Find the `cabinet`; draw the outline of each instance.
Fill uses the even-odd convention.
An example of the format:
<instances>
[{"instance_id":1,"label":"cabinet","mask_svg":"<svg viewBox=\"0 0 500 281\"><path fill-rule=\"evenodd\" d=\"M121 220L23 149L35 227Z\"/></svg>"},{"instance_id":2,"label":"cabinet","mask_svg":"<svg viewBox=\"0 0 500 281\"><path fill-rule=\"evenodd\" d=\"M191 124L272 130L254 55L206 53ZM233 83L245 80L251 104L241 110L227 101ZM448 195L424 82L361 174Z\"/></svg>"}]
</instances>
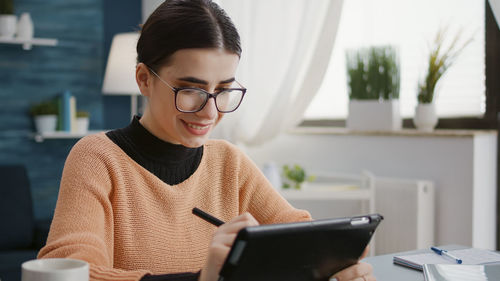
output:
<instances>
[{"instance_id":1,"label":"cabinet","mask_svg":"<svg viewBox=\"0 0 500 281\"><path fill-rule=\"evenodd\" d=\"M273 161L279 165L285 163L298 163L310 171L325 169L348 173L357 173L365 169L374 173L377 177L385 177L405 179L424 179L435 183L435 244L442 245L457 243L466 246L490 249L496 249L497 223L497 132L484 130L437 130L431 133L424 133L414 130L404 130L392 132L358 132L340 128L301 128L280 136L263 145L247 149L247 154L258 164Z\"/></svg>"}]
</instances>

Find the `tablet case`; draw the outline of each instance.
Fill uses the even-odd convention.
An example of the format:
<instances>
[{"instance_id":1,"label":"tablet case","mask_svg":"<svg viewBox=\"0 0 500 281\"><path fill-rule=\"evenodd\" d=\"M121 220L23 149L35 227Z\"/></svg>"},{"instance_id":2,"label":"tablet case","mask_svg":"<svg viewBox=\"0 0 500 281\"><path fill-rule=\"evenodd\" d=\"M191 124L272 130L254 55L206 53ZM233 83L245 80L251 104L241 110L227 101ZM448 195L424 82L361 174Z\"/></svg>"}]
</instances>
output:
<instances>
[{"instance_id":1,"label":"tablet case","mask_svg":"<svg viewBox=\"0 0 500 281\"><path fill-rule=\"evenodd\" d=\"M220 272L219 281L278 281L282 280L291 281L326 281L335 273L357 262L370 240L376 228L383 218L380 214L373 214L364 216L319 220L293 223L255 226L242 229L238 234Z\"/></svg>"}]
</instances>

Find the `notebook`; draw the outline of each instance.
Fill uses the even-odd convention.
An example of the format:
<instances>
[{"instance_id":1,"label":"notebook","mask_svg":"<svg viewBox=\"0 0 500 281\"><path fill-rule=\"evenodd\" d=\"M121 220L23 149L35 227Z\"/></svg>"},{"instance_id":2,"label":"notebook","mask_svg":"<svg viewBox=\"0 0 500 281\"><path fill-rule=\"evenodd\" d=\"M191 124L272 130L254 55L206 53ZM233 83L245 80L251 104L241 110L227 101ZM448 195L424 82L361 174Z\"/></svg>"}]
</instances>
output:
<instances>
[{"instance_id":1,"label":"notebook","mask_svg":"<svg viewBox=\"0 0 500 281\"><path fill-rule=\"evenodd\" d=\"M425 264L423 268L425 281L495 281L500 280L500 265L469 265L447 264Z\"/></svg>"},{"instance_id":2,"label":"notebook","mask_svg":"<svg viewBox=\"0 0 500 281\"><path fill-rule=\"evenodd\" d=\"M439 255L429 250L429 252L418 254L394 256L393 261L396 264L419 270L423 270L423 264L456 264L455 261L444 256ZM461 259L463 265L482 265L500 263L500 254L496 252L488 250L473 248L466 248L468 249L451 250L447 252Z\"/></svg>"}]
</instances>

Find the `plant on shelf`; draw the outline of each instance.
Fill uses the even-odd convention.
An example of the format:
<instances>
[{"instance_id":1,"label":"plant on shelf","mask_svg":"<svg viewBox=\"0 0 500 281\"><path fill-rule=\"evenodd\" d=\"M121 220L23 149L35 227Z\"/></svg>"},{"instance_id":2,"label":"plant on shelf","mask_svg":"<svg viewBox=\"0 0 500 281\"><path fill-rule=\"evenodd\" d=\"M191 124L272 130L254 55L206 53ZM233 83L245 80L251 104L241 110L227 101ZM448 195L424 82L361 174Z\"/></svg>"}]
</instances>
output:
<instances>
[{"instance_id":1,"label":"plant on shelf","mask_svg":"<svg viewBox=\"0 0 500 281\"><path fill-rule=\"evenodd\" d=\"M348 91L349 97L349 114L347 120L347 127L351 129L360 130L396 130L400 129L402 123L399 111L400 73L399 59L398 54L395 48L390 46L381 46L348 51L346 54L347 76Z\"/></svg>"},{"instance_id":2,"label":"plant on shelf","mask_svg":"<svg viewBox=\"0 0 500 281\"><path fill-rule=\"evenodd\" d=\"M14 14L14 9L13 0L0 0L0 15L10 15Z\"/></svg>"},{"instance_id":3,"label":"plant on shelf","mask_svg":"<svg viewBox=\"0 0 500 281\"><path fill-rule=\"evenodd\" d=\"M17 24L17 17L14 13L14 7L13 0L0 0L0 38L13 38L16 32Z\"/></svg>"},{"instance_id":4,"label":"plant on shelf","mask_svg":"<svg viewBox=\"0 0 500 281\"><path fill-rule=\"evenodd\" d=\"M447 47L445 46L446 36L449 28L441 28L437 33L435 38L430 47L427 70L425 76L418 84L418 93L417 97L418 103L415 110L414 123L418 130L431 132L437 124L438 120L436 113L434 104L436 93L436 88L438 83L446 72L453 64L462 51L472 42L473 38L470 38L459 44L461 37L461 30L457 33Z\"/></svg>"},{"instance_id":5,"label":"plant on shelf","mask_svg":"<svg viewBox=\"0 0 500 281\"><path fill-rule=\"evenodd\" d=\"M30 108L30 112L31 116L33 116L37 132L42 134L45 133L55 132L57 124L58 108L57 101L53 100L48 100L33 104Z\"/></svg>"},{"instance_id":6,"label":"plant on shelf","mask_svg":"<svg viewBox=\"0 0 500 281\"><path fill-rule=\"evenodd\" d=\"M472 38L470 38L463 43L459 45L461 32L458 32L448 47L449 48L444 49L444 44L447 28L443 28L438 31L431 47L428 59L428 65L425 77L418 85L418 103L432 103L434 99L436 86L440 79L456 60L465 47L472 42Z\"/></svg>"},{"instance_id":7,"label":"plant on shelf","mask_svg":"<svg viewBox=\"0 0 500 281\"><path fill-rule=\"evenodd\" d=\"M85 111L77 111L76 116L78 118L89 118L90 115L89 112Z\"/></svg>"},{"instance_id":8,"label":"plant on shelf","mask_svg":"<svg viewBox=\"0 0 500 281\"><path fill-rule=\"evenodd\" d=\"M301 189L302 184L306 181L311 182L315 180L315 176L311 175L307 176L305 170L300 166L296 164L292 167L287 166L289 165L284 165L283 168L283 176L284 178L282 187L285 189L291 188L293 184L293 189Z\"/></svg>"},{"instance_id":9,"label":"plant on shelf","mask_svg":"<svg viewBox=\"0 0 500 281\"><path fill-rule=\"evenodd\" d=\"M34 104L30 107L30 113L32 116L47 115L57 115L58 113L58 109L57 102L53 100L49 100L47 101L42 101L38 103Z\"/></svg>"},{"instance_id":10,"label":"plant on shelf","mask_svg":"<svg viewBox=\"0 0 500 281\"><path fill-rule=\"evenodd\" d=\"M399 63L397 52L393 47L389 46L383 47L373 47L347 52L347 68L349 92L349 98L352 100L383 100L398 99L400 86Z\"/></svg>"},{"instance_id":11,"label":"plant on shelf","mask_svg":"<svg viewBox=\"0 0 500 281\"><path fill-rule=\"evenodd\" d=\"M78 133L85 134L88 132L89 122L89 116L90 116L89 112L85 111L77 111L76 114L76 130Z\"/></svg>"}]
</instances>

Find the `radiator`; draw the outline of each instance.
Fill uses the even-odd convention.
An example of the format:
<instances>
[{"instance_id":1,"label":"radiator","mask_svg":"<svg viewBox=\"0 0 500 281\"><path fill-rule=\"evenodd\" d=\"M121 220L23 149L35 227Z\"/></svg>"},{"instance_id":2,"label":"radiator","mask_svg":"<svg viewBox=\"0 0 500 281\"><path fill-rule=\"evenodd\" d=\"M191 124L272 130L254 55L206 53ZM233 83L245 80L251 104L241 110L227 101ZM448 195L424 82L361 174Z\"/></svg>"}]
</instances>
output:
<instances>
[{"instance_id":1,"label":"radiator","mask_svg":"<svg viewBox=\"0 0 500 281\"><path fill-rule=\"evenodd\" d=\"M417 180L409 180L389 178L377 178L375 180L375 210L384 216L384 220L380 225L375 234L376 250L377 255L417 249L427 248L434 245L434 238L435 196L434 185L431 181Z\"/></svg>"},{"instance_id":2,"label":"radiator","mask_svg":"<svg viewBox=\"0 0 500 281\"><path fill-rule=\"evenodd\" d=\"M383 215L384 219L377 229L372 244L372 254L378 255L403 251L426 248L434 244L434 185L431 181L376 177L367 175L357 176L358 189L337 191L333 188L329 191L321 190L315 190L315 183L301 191L280 191L283 196L295 207L309 211L314 219L318 219L366 214L372 211ZM330 179L339 179L338 175ZM335 181L330 183L335 186Z\"/></svg>"}]
</instances>

